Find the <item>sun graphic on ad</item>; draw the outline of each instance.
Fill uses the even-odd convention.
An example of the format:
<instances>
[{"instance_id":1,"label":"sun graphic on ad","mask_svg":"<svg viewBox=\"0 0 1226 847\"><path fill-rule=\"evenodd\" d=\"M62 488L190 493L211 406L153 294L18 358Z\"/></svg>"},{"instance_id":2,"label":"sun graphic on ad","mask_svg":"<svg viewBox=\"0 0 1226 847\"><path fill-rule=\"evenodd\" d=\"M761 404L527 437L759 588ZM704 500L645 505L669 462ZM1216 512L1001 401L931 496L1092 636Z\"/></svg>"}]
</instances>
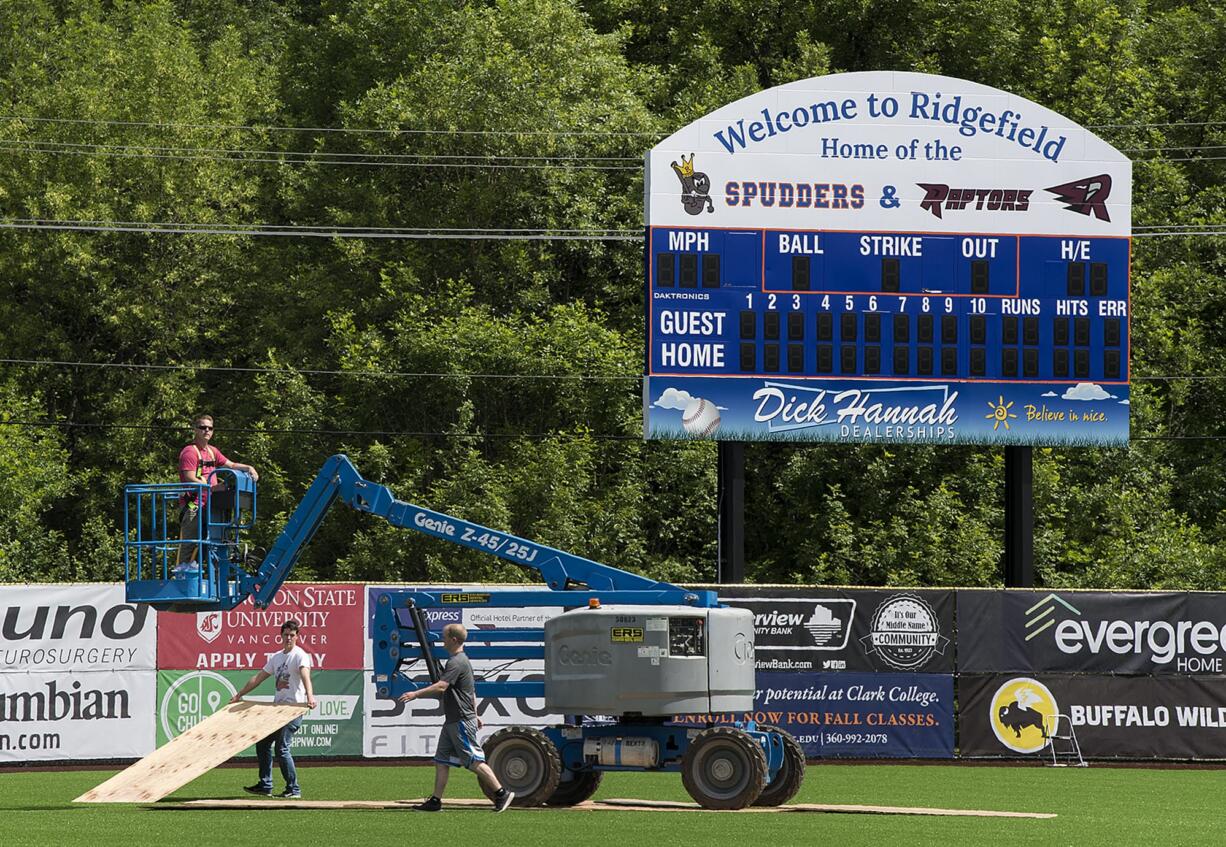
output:
<instances>
[{"instance_id":1,"label":"sun graphic on ad","mask_svg":"<svg viewBox=\"0 0 1226 847\"><path fill-rule=\"evenodd\" d=\"M992 409L991 413L984 417L994 421L992 429L995 432L1002 424L1006 430L1010 429L1008 419L1018 417L1009 411L1014 404L1014 401L1005 404L1002 394L995 405L992 401L987 401L987 405Z\"/></svg>"}]
</instances>

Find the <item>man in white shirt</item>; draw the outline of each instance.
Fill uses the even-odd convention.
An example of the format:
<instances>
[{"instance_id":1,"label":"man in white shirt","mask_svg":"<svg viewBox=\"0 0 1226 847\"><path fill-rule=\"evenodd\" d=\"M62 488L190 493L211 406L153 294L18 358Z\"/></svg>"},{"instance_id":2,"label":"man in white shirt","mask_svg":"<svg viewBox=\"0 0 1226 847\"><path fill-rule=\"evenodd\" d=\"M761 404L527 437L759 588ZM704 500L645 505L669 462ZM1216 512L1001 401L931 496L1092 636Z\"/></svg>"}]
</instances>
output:
<instances>
[{"instance_id":1,"label":"man in white shirt","mask_svg":"<svg viewBox=\"0 0 1226 847\"><path fill-rule=\"evenodd\" d=\"M248 693L270 677L275 679L274 703L307 703L312 710L316 705L311 678L311 656L297 645L299 634L299 623L291 618L282 624L280 631L281 651L270 654L263 669L255 674L231 699L232 703L238 702ZM291 738L301 725L303 718L299 717L257 743L256 748L259 767L259 780L255 785L243 787L245 792L262 796L273 796L272 765L274 743L286 787L277 797L300 800L301 794L291 750Z\"/></svg>"}]
</instances>

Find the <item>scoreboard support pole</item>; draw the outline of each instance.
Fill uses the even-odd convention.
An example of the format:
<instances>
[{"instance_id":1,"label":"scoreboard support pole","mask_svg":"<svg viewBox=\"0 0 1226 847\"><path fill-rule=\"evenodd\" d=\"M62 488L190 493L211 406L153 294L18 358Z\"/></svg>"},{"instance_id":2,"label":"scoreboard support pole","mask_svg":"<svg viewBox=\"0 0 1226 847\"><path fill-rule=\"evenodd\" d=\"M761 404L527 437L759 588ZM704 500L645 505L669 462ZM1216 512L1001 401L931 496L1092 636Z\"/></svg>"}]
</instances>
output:
<instances>
[{"instance_id":1,"label":"scoreboard support pole","mask_svg":"<svg viewBox=\"0 0 1226 847\"><path fill-rule=\"evenodd\" d=\"M745 469L745 442L727 441L718 441L718 474L717 491L719 510L717 582L723 584L743 584L745 577L744 481Z\"/></svg>"},{"instance_id":2,"label":"scoreboard support pole","mask_svg":"<svg viewBox=\"0 0 1226 847\"><path fill-rule=\"evenodd\" d=\"M1006 587L1030 588L1034 586L1033 552L1033 485L1032 448L1028 446L1005 446L1005 547L1004 580Z\"/></svg>"}]
</instances>

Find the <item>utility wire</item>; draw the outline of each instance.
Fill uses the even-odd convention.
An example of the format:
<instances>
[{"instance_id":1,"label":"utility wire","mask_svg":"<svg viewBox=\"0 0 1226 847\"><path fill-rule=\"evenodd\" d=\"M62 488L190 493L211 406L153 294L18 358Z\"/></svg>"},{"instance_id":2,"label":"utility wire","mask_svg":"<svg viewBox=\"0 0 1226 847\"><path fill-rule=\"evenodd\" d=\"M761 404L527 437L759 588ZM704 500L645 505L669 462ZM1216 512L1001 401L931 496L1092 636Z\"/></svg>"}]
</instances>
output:
<instances>
[{"instance_id":1,"label":"utility wire","mask_svg":"<svg viewBox=\"0 0 1226 847\"><path fill-rule=\"evenodd\" d=\"M223 366L197 366L180 364L170 365L5 358L0 358L0 365L14 365L176 371L273 374L284 375L316 375L389 378L498 379L625 381L640 381L643 375L541 374L476 373L409 372L395 371L361 371Z\"/></svg>"},{"instance_id":2,"label":"utility wire","mask_svg":"<svg viewBox=\"0 0 1226 847\"><path fill-rule=\"evenodd\" d=\"M465 162L420 162L335 159L336 154L324 153L312 158L285 158L309 154L282 154L275 158L124 152L5 147L6 142L0 139L0 152L43 153L61 155L107 156L121 158L222 161L240 163L303 164L334 166L350 166L451 169L514 170L533 170L578 169L571 164L512 164ZM642 165L627 166L582 164L582 170L619 171L641 171ZM382 154L367 154L378 156Z\"/></svg>"},{"instance_id":3,"label":"utility wire","mask_svg":"<svg viewBox=\"0 0 1226 847\"><path fill-rule=\"evenodd\" d=\"M527 135L601 137L608 136L633 137L661 137L672 134L666 130L653 131L573 130L469 130L447 129L338 127L307 126L167 122L45 117L2 114L0 121L56 124L168 128L177 129L211 129L265 132L269 131L280 132L396 135L523 136ZM1084 124L1085 129L1116 129L1174 127L1226 126L1226 120L1206 121L1139 122Z\"/></svg>"},{"instance_id":4,"label":"utility wire","mask_svg":"<svg viewBox=\"0 0 1226 847\"><path fill-rule=\"evenodd\" d=\"M103 222L29 219L0 219L0 229L93 232L113 232L147 234L226 235L254 237L283 237L408 240L511 240L544 241L641 241L643 237L641 230L570 230L490 229L468 230L366 228L350 227L312 227L296 225L246 225L140 222Z\"/></svg>"},{"instance_id":5,"label":"utility wire","mask_svg":"<svg viewBox=\"0 0 1226 847\"><path fill-rule=\"evenodd\" d=\"M0 219L0 229L94 232L116 232L146 234L226 235L256 237L282 237L415 240L531 240L554 241L643 241L642 230L614 229L493 229L395 228L312 225L291 225L106 221L36 219ZM1140 238L1153 237L1226 236L1226 225L1208 224L1203 226L1189 225L1189 229L1152 231L1144 227L1135 228L1131 237Z\"/></svg>"},{"instance_id":6,"label":"utility wire","mask_svg":"<svg viewBox=\"0 0 1226 847\"><path fill-rule=\"evenodd\" d=\"M337 430L302 428L225 427L223 432L235 434L283 434L329 436L432 437L463 439L530 439L537 440L563 438L618 441L646 441L643 436L593 433L568 433L564 432L544 433L466 433L431 431L385 430ZM173 431L184 432L189 428L183 425L96 423L65 421L0 421L0 427L12 427L42 429L72 429L159 431ZM1140 441L1226 441L1226 435L1134 436L1129 439Z\"/></svg>"},{"instance_id":7,"label":"utility wire","mask_svg":"<svg viewBox=\"0 0 1226 847\"><path fill-rule=\"evenodd\" d=\"M166 364L99 362L21 358L0 358L0 366L11 365L30 367L61 367L158 371L230 373L381 378L487 379L498 380L542 380L612 382L642 382L643 374L527 374L472 372L454 373L369 370L357 371L344 370ZM1155 375L1132 375L1129 382L1189 381L1211 381L1226 380L1226 373L1216 374L1182 375L1173 374Z\"/></svg>"}]
</instances>

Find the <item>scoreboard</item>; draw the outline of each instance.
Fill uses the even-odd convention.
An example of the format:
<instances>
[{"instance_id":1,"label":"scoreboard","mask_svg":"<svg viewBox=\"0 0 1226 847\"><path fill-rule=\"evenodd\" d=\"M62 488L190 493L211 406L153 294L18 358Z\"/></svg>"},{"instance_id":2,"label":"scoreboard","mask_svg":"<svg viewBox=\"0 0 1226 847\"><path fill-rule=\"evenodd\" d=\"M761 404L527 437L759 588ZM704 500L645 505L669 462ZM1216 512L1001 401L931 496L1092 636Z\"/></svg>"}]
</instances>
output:
<instances>
[{"instance_id":1,"label":"scoreboard","mask_svg":"<svg viewBox=\"0 0 1226 847\"><path fill-rule=\"evenodd\" d=\"M644 412L647 437L881 442L1088 445L1126 443L1128 436L1130 163L1101 140L1045 109L980 85L921 74L842 74L773 89L724 108L682 130L649 153L646 245L647 339ZM957 120L905 119L918 102L957 102ZM1010 116L1037 141L1024 147L997 130ZM892 119L885 116L887 100L898 110ZM827 119L799 127L802 117Z\"/></svg>"}]
</instances>

